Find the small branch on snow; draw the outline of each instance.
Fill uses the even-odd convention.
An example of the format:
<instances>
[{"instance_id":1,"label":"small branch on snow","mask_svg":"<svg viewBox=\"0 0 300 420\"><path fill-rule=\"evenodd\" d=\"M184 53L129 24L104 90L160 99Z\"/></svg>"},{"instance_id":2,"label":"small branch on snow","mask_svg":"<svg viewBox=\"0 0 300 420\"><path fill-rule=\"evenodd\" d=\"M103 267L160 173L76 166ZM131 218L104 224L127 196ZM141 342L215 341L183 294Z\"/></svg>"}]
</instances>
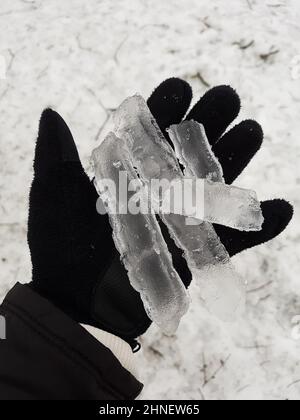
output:
<instances>
[{"instance_id":1,"label":"small branch on snow","mask_svg":"<svg viewBox=\"0 0 300 420\"><path fill-rule=\"evenodd\" d=\"M247 389L252 385L246 385L241 388L237 390L237 394L239 394L243 392L243 391Z\"/></svg>"},{"instance_id":2,"label":"small branch on snow","mask_svg":"<svg viewBox=\"0 0 300 420\"><path fill-rule=\"evenodd\" d=\"M288 389L300 383L300 380L297 380L293 382L287 386L287 390Z\"/></svg>"},{"instance_id":3,"label":"small branch on snow","mask_svg":"<svg viewBox=\"0 0 300 420\"><path fill-rule=\"evenodd\" d=\"M233 45L237 46L242 50L246 50L251 47L255 44L255 41L253 40L251 41L250 42L246 44L241 41L237 42L234 42Z\"/></svg>"},{"instance_id":4,"label":"small branch on snow","mask_svg":"<svg viewBox=\"0 0 300 420\"><path fill-rule=\"evenodd\" d=\"M206 401L206 398L201 388L199 388L199 392L202 399L202 401Z\"/></svg>"},{"instance_id":5,"label":"small branch on snow","mask_svg":"<svg viewBox=\"0 0 300 420\"><path fill-rule=\"evenodd\" d=\"M106 115L106 117L103 123L100 127L95 137L95 141L98 141L112 113L116 111L116 109L114 108L106 108L101 99L97 97L93 90L87 87L86 89L97 101L100 107L102 108Z\"/></svg>"},{"instance_id":6,"label":"small branch on snow","mask_svg":"<svg viewBox=\"0 0 300 420\"><path fill-rule=\"evenodd\" d=\"M255 350L257 351L263 349L267 349L271 346L269 345L258 344L256 341L254 344L255 345L249 346L237 346L241 349L246 350Z\"/></svg>"},{"instance_id":7,"label":"small branch on snow","mask_svg":"<svg viewBox=\"0 0 300 420\"><path fill-rule=\"evenodd\" d=\"M40 80L46 73L47 75L48 68L49 70L49 65L48 65L42 70L41 71L37 76L37 80Z\"/></svg>"},{"instance_id":8,"label":"small branch on snow","mask_svg":"<svg viewBox=\"0 0 300 420\"><path fill-rule=\"evenodd\" d=\"M224 360L226 361L220 360L220 365L215 371L206 381L203 385L203 387L204 387L209 384L209 383L215 379L216 379L217 375L224 369L227 363L231 357L231 355L230 355Z\"/></svg>"},{"instance_id":9,"label":"small branch on snow","mask_svg":"<svg viewBox=\"0 0 300 420\"><path fill-rule=\"evenodd\" d=\"M17 222L14 222L10 223L0 223L0 227L19 227L21 224Z\"/></svg>"},{"instance_id":10,"label":"small branch on snow","mask_svg":"<svg viewBox=\"0 0 300 420\"><path fill-rule=\"evenodd\" d=\"M247 293L254 293L260 291L273 284L273 281L270 281L266 283L265 284L253 289L247 291Z\"/></svg>"},{"instance_id":11,"label":"small branch on snow","mask_svg":"<svg viewBox=\"0 0 300 420\"><path fill-rule=\"evenodd\" d=\"M10 89L10 86L8 86L2 93L0 96L0 101L5 97Z\"/></svg>"},{"instance_id":12,"label":"small branch on snow","mask_svg":"<svg viewBox=\"0 0 300 420\"><path fill-rule=\"evenodd\" d=\"M285 7L286 5L282 3L281 4L279 3L277 4L268 4L267 7L272 8L278 8Z\"/></svg>"},{"instance_id":13,"label":"small branch on snow","mask_svg":"<svg viewBox=\"0 0 300 420\"><path fill-rule=\"evenodd\" d=\"M266 301L273 295L270 294L266 296L259 299L258 304L262 302Z\"/></svg>"},{"instance_id":14,"label":"small branch on snow","mask_svg":"<svg viewBox=\"0 0 300 420\"><path fill-rule=\"evenodd\" d=\"M206 29L211 29L212 27L212 25L208 22L208 18L210 17L206 16L205 18L201 18L199 19L203 25L204 25Z\"/></svg>"},{"instance_id":15,"label":"small branch on snow","mask_svg":"<svg viewBox=\"0 0 300 420\"><path fill-rule=\"evenodd\" d=\"M206 383L207 381L207 367L208 367L206 363L205 356L205 354L206 353L202 352L202 367L201 371L203 374L203 383Z\"/></svg>"},{"instance_id":16,"label":"small branch on snow","mask_svg":"<svg viewBox=\"0 0 300 420\"><path fill-rule=\"evenodd\" d=\"M8 65L6 70L7 72L7 73L11 70L13 63L15 59L15 53L10 49L8 49L8 52L10 56L10 61Z\"/></svg>"},{"instance_id":17,"label":"small branch on snow","mask_svg":"<svg viewBox=\"0 0 300 420\"><path fill-rule=\"evenodd\" d=\"M211 85L204 77L200 71L195 74L196 75L191 76L192 79L198 79L203 86L210 89Z\"/></svg>"},{"instance_id":18,"label":"small branch on snow","mask_svg":"<svg viewBox=\"0 0 300 420\"><path fill-rule=\"evenodd\" d=\"M160 357L158 358L162 358L164 357L162 353L158 350L153 347L154 346L149 346L149 349L154 355Z\"/></svg>"},{"instance_id":19,"label":"small branch on snow","mask_svg":"<svg viewBox=\"0 0 300 420\"><path fill-rule=\"evenodd\" d=\"M264 54L260 54L260 56L259 56L262 60L266 62L273 56L277 55L280 51L279 49L273 50L275 49L271 49L269 53Z\"/></svg>"},{"instance_id":20,"label":"small branch on snow","mask_svg":"<svg viewBox=\"0 0 300 420\"><path fill-rule=\"evenodd\" d=\"M129 35L125 35L127 36L121 41L116 50L113 56L114 60L117 65L119 65L119 59L118 57L121 50L124 45L128 39L129 37Z\"/></svg>"},{"instance_id":21,"label":"small branch on snow","mask_svg":"<svg viewBox=\"0 0 300 420\"><path fill-rule=\"evenodd\" d=\"M253 6L250 0L246 0L247 3L250 10L253 10Z\"/></svg>"},{"instance_id":22,"label":"small branch on snow","mask_svg":"<svg viewBox=\"0 0 300 420\"><path fill-rule=\"evenodd\" d=\"M88 52L95 55L100 55L99 51L97 51L91 48L92 47L87 47L83 46L82 42L81 41L80 35L79 33L76 37L77 44L79 49L83 51Z\"/></svg>"}]
</instances>

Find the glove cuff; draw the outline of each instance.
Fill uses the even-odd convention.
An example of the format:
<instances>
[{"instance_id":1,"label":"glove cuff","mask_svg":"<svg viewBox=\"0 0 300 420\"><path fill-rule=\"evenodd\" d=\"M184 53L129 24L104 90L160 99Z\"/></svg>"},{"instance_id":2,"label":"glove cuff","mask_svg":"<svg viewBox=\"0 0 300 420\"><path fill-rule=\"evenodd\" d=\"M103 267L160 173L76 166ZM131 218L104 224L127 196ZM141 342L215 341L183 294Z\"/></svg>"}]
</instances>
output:
<instances>
[{"instance_id":1,"label":"glove cuff","mask_svg":"<svg viewBox=\"0 0 300 420\"><path fill-rule=\"evenodd\" d=\"M133 352L130 345L126 342L120 338L114 335L97 328L87 325L81 324L83 328L87 331L98 341L110 350L119 361L124 368L128 371L135 377L137 377L137 370Z\"/></svg>"}]
</instances>

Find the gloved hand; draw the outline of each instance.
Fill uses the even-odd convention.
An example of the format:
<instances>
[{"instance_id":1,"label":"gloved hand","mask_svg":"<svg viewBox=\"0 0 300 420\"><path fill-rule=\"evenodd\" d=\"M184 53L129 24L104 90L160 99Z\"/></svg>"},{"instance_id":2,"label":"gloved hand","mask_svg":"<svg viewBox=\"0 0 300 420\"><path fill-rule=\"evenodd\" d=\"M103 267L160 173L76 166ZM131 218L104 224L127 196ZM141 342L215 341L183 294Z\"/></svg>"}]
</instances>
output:
<instances>
[{"instance_id":1,"label":"gloved hand","mask_svg":"<svg viewBox=\"0 0 300 420\"><path fill-rule=\"evenodd\" d=\"M135 339L144 333L151 323L145 312L139 294L133 290L112 239L112 234L108 216L100 216L95 209L98 197L93 184L83 170L75 143L67 126L60 116L52 110L46 110L41 118L34 165L34 178L30 195L29 212L28 240L31 253L33 269L31 287L78 322L94 326L121 337L134 347ZM244 121L222 137L227 128L240 113L240 99L233 89L221 85L209 91L188 114L187 119L193 119L203 124L215 153L223 167L226 182L231 183L238 177L261 147L263 136L262 128L254 121ZM293 212L291 205L283 200L274 200L261 203L265 221L261 232L241 232L222 226L214 226L230 256L270 240L280 234L286 227L291 219ZM178 79L170 79L161 84L150 97L148 104L163 133L172 124L179 123L185 116L190 106L192 98L192 90L186 82ZM172 254L175 267L187 288L191 281L191 275L181 252L175 245L164 226L162 226L163 233Z\"/></svg>"}]
</instances>

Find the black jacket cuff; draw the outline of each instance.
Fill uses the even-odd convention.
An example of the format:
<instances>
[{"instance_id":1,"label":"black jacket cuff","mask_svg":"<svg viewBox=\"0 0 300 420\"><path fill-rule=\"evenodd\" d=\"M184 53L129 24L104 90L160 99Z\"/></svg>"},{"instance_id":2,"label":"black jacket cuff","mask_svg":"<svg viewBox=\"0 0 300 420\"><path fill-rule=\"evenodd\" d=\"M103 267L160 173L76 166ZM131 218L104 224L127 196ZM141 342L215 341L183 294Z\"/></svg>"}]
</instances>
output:
<instances>
[{"instance_id":1,"label":"black jacket cuff","mask_svg":"<svg viewBox=\"0 0 300 420\"><path fill-rule=\"evenodd\" d=\"M6 340L0 340L0 399L33 399L122 400L131 400L136 398L144 387L123 367L110 350L101 344L82 327L44 298L34 292L26 286L18 284L8 294L0 309L0 313L6 318Z\"/></svg>"}]
</instances>

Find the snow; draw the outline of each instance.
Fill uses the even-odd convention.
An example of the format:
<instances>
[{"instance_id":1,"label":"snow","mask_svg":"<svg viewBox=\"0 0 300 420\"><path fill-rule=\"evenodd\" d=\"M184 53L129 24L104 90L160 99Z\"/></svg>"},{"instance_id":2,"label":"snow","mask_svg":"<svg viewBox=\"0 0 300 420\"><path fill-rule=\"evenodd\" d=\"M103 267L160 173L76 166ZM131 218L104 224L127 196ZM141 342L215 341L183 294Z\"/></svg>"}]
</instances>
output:
<instances>
[{"instance_id":1,"label":"snow","mask_svg":"<svg viewBox=\"0 0 300 420\"><path fill-rule=\"evenodd\" d=\"M97 144L103 124L113 109L125 98L138 92L146 97L158 83L169 76L179 76L192 83L196 98L207 89L205 85L230 84L240 93L243 103L241 118L255 118L264 126L265 140L262 150L238 182L240 187L256 189L261 199L285 197L295 205L295 216L289 228L275 241L237 256L233 263L248 280L248 304L243 319L231 326L221 323L202 307L197 288L191 287L192 305L174 338L163 336L154 325L142 339L143 352L139 354L140 378L145 384L144 398L193 399L275 399L300 398L300 343L292 333L292 319L300 313L299 257L300 253L300 174L299 169L300 149L299 90L300 74L299 25L300 5L298 0L231 0L229 5L225 1L169 0L165 2L151 0L92 0L85 2L74 0L43 2L39 0L2 0L0 10L0 263L2 297L16 281L25 282L30 280L30 260L26 240L26 226L29 187L32 176L32 159L39 118L44 107L51 105L62 114L72 129L84 163L87 168L91 151Z\"/></svg>"}]
</instances>

